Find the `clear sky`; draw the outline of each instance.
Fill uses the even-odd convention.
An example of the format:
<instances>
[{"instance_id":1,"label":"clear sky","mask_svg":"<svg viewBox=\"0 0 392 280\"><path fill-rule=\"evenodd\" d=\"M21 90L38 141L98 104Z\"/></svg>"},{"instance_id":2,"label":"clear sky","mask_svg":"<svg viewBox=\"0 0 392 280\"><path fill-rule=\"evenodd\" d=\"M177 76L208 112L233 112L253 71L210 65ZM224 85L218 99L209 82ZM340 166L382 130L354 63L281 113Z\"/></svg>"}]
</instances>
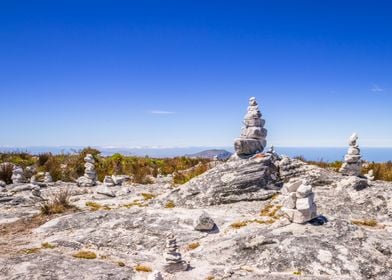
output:
<instances>
[{"instance_id":1,"label":"clear sky","mask_svg":"<svg viewBox=\"0 0 392 280\"><path fill-rule=\"evenodd\" d=\"M391 1L249 1L211 0L151 1L85 1L81 0L21 1L0 1L0 145L19 146L73 145L122 146L230 146L239 133L249 97L254 96L258 99L269 132L268 143L278 146L345 146L349 135L355 131L359 134L361 146L392 146L392 6Z\"/></svg>"}]
</instances>

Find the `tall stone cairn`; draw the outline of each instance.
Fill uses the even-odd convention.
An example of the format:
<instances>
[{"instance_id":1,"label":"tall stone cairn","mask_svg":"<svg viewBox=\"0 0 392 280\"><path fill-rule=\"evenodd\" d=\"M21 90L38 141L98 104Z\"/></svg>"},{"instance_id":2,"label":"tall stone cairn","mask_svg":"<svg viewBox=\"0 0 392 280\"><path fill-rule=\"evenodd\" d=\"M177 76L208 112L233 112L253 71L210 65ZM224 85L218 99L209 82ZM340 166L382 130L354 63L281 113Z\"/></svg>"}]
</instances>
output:
<instances>
[{"instance_id":1,"label":"tall stone cairn","mask_svg":"<svg viewBox=\"0 0 392 280\"><path fill-rule=\"evenodd\" d=\"M259 109L256 99L253 96L249 101L249 106L246 114L244 118L244 126L242 129L240 138L235 139L234 146L236 153L239 157L248 157L262 152L266 146L266 142L267 130L264 128L265 122Z\"/></svg>"},{"instance_id":2,"label":"tall stone cairn","mask_svg":"<svg viewBox=\"0 0 392 280\"><path fill-rule=\"evenodd\" d=\"M183 260L181 254L179 253L177 244L175 236L171 233L167 236L166 245L166 251L164 255L165 260L166 264L164 266L164 270L169 273L179 272L181 271L185 271L189 268L189 264Z\"/></svg>"},{"instance_id":3,"label":"tall stone cairn","mask_svg":"<svg viewBox=\"0 0 392 280\"><path fill-rule=\"evenodd\" d=\"M344 162L342 166L339 171L344 175L353 176L359 176L361 173L362 162L359 147L357 143L358 137L356 133L353 133L349 139L349 146L348 151L344 158Z\"/></svg>"},{"instance_id":4,"label":"tall stone cairn","mask_svg":"<svg viewBox=\"0 0 392 280\"><path fill-rule=\"evenodd\" d=\"M13 184L21 184L26 182L26 179L22 167L16 166L13 167L13 168L11 180L12 180Z\"/></svg>"},{"instance_id":5,"label":"tall stone cairn","mask_svg":"<svg viewBox=\"0 0 392 280\"><path fill-rule=\"evenodd\" d=\"M97 181L97 175L95 169L95 161L92 155L88 153L84 159L85 163L85 171L84 176L80 177L77 182L79 186L86 187L88 187L95 186Z\"/></svg>"}]
</instances>

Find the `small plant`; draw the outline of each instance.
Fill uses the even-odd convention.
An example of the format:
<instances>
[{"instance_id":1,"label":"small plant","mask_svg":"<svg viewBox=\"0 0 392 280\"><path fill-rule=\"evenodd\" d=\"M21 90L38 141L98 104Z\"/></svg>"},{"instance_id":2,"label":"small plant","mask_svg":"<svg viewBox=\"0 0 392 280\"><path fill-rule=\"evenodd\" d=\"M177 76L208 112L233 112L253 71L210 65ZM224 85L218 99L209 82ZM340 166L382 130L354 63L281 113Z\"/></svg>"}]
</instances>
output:
<instances>
[{"instance_id":1,"label":"small plant","mask_svg":"<svg viewBox=\"0 0 392 280\"><path fill-rule=\"evenodd\" d=\"M175 207L175 205L173 201L169 201L165 204L165 208L170 208L168 209L173 208Z\"/></svg>"},{"instance_id":2,"label":"small plant","mask_svg":"<svg viewBox=\"0 0 392 280\"><path fill-rule=\"evenodd\" d=\"M187 249L189 250L193 250L199 247L200 245L200 243L198 242L193 242L195 243L191 243L187 245Z\"/></svg>"},{"instance_id":3,"label":"small plant","mask_svg":"<svg viewBox=\"0 0 392 280\"><path fill-rule=\"evenodd\" d=\"M88 251L79 251L79 252L74 254L73 257L83 259L96 259L97 257L97 256L94 252Z\"/></svg>"},{"instance_id":4,"label":"small plant","mask_svg":"<svg viewBox=\"0 0 392 280\"><path fill-rule=\"evenodd\" d=\"M45 242L47 243L42 243L41 246L42 248L47 249L54 249L56 246L52 244Z\"/></svg>"},{"instance_id":5,"label":"small plant","mask_svg":"<svg viewBox=\"0 0 392 280\"><path fill-rule=\"evenodd\" d=\"M142 204L139 200L134 200L133 202L126 204L122 205L122 207L128 208L128 209L135 206L141 207L145 207L147 205Z\"/></svg>"},{"instance_id":6,"label":"small plant","mask_svg":"<svg viewBox=\"0 0 392 280\"><path fill-rule=\"evenodd\" d=\"M208 280L213 280L216 278L213 276L209 276L205 279Z\"/></svg>"},{"instance_id":7,"label":"small plant","mask_svg":"<svg viewBox=\"0 0 392 280\"><path fill-rule=\"evenodd\" d=\"M141 195L143 196L144 200L150 200L156 197L156 195L149 193L142 193Z\"/></svg>"},{"instance_id":8,"label":"small plant","mask_svg":"<svg viewBox=\"0 0 392 280\"><path fill-rule=\"evenodd\" d=\"M297 275L298 276L302 274L300 271L295 271L294 270L293 275Z\"/></svg>"},{"instance_id":9,"label":"small plant","mask_svg":"<svg viewBox=\"0 0 392 280\"><path fill-rule=\"evenodd\" d=\"M70 199L70 195L69 190L65 189L59 191L55 193L51 199L42 203L40 208L41 212L41 214L46 215L58 214L63 213L67 210L72 209L76 209L75 207L71 205L69 199Z\"/></svg>"},{"instance_id":10,"label":"small plant","mask_svg":"<svg viewBox=\"0 0 392 280\"><path fill-rule=\"evenodd\" d=\"M6 184L10 184L12 183L12 179L11 179L13 171L13 165L9 163L2 163L4 164L0 164L0 180L4 181Z\"/></svg>"},{"instance_id":11,"label":"small plant","mask_svg":"<svg viewBox=\"0 0 392 280\"><path fill-rule=\"evenodd\" d=\"M152 272L152 270L149 266L143 265L137 265L135 268L136 271L139 272Z\"/></svg>"},{"instance_id":12,"label":"small plant","mask_svg":"<svg viewBox=\"0 0 392 280\"><path fill-rule=\"evenodd\" d=\"M244 221L240 222L236 222L231 224L230 226L235 229L238 229L243 227L247 225L248 223L247 221Z\"/></svg>"},{"instance_id":13,"label":"small plant","mask_svg":"<svg viewBox=\"0 0 392 280\"><path fill-rule=\"evenodd\" d=\"M24 254L34 254L39 252L41 248L28 248L30 249L26 249L22 251Z\"/></svg>"},{"instance_id":14,"label":"small plant","mask_svg":"<svg viewBox=\"0 0 392 280\"><path fill-rule=\"evenodd\" d=\"M88 207L90 207L90 210L93 211L97 211L101 209L102 208L104 207L100 204L95 202L89 201L84 204Z\"/></svg>"},{"instance_id":15,"label":"small plant","mask_svg":"<svg viewBox=\"0 0 392 280\"><path fill-rule=\"evenodd\" d=\"M377 226L378 222L376 220L372 219L367 219L363 220L352 220L351 222L356 225L363 226L373 227Z\"/></svg>"},{"instance_id":16,"label":"small plant","mask_svg":"<svg viewBox=\"0 0 392 280\"><path fill-rule=\"evenodd\" d=\"M117 265L120 267L125 267L125 263L121 261L120 261L116 263L118 264Z\"/></svg>"}]
</instances>

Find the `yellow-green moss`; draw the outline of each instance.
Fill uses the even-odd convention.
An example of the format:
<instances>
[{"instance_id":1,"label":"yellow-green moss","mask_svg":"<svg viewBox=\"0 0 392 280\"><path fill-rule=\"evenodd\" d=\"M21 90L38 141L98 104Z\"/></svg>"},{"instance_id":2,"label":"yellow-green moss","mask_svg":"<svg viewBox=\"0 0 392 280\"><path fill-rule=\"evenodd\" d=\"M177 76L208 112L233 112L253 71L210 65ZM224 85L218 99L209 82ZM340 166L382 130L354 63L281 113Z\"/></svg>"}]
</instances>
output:
<instances>
[{"instance_id":1,"label":"yellow-green moss","mask_svg":"<svg viewBox=\"0 0 392 280\"><path fill-rule=\"evenodd\" d=\"M79 251L79 252L74 254L73 257L77 258L86 259L96 259L97 257L97 256L94 252L88 251Z\"/></svg>"},{"instance_id":2,"label":"yellow-green moss","mask_svg":"<svg viewBox=\"0 0 392 280\"><path fill-rule=\"evenodd\" d=\"M156 197L156 195L149 193L142 193L141 195L143 196L144 200L150 200Z\"/></svg>"},{"instance_id":3,"label":"yellow-green moss","mask_svg":"<svg viewBox=\"0 0 392 280\"><path fill-rule=\"evenodd\" d=\"M118 264L117 265L120 267L125 267L125 263L121 261L120 261L116 263Z\"/></svg>"},{"instance_id":4,"label":"yellow-green moss","mask_svg":"<svg viewBox=\"0 0 392 280\"><path fill-rule=\"evenodd\" d=\"M174 208L175 206L174 202L173 201L169 201L165 204L165 208Z\"/></svg>"},{"instance_id":5,"label":"yellow-green moss","mask_svg":"<svg viewBox=\"0 0 392 280\"><path fill-rule=\"evenodd\" d=\"M54 249L56 246L52 244L45 242L47 243L43 243L41 244L42 248L47 249Z\"/></svg>"},{"instance_id":6,"label":"yellow-green moss","mask_svg":"<svg viewBox=\"0 0 392 280\"><path fill-rule=\"evenodd\" d=\"M152 270L149 266L145 265L137 265L135 268L136 271L139 272L152 272Z\"/></svg>"},{"instance_id":7,"label":"yellow-green moss","mask_svg":"<svg viewBox=\"0 0 392 280\"><path fill-rule=\"evenodd\" d=\"M41 248L29 248L22 251L24 254L34 254L39 252Z\"/></svg>"},{"instance_id":8,"label":"yellow-green moss","mask_svg":"<svg viewBox=\"0 0 392 280\"><path fill-rule=\"evenodd\" d=\"M376 220L372 219L366 219L362 220L352 220L351 222L356 225L363 226L373 227L377 226L378 222Z\"/></svg>"},{"instance_id":9,"label":"yellow-green moss","mask_svg":"<svg viewBox=\"0 0 392 280\"><path fill-rule=\"evenodd\" d=\"M199 247L200 245L200 243L198 242L193 242L195 243L191 243L187 245L187 249L189 250L193 250Z\"/></svg>"}]
</instances>

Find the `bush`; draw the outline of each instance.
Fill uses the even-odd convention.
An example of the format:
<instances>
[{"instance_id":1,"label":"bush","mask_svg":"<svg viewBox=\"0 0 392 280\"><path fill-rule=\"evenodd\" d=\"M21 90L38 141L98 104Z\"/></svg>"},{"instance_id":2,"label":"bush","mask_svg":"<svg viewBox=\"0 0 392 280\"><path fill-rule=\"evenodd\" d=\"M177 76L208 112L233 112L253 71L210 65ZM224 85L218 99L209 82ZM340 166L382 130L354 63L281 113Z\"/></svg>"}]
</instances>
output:
<instances>
[{"instance_id":1,"label":"bush","mask_svg":"<svg viewBox=\"0 0 392 280\"><path fill-rule=\"evenodd\" d=\"M66 190L60 190L54 194L52 198L45 202L41 204L40 211L41 209L41 214L46 215L58 214L63 213L67 210L71 209L75 209L75 207L71 205L69 201L70 197L70 193Z\"/></svg>"},{"instance_id":2,"label":"bush","mask_svg":"<svg viewBox=\"0 0 392 280\"><path fill-rule=\"evenodd\" d=\"M5 164L0 164L0 180L4 181L7 184L11 184L12 182L12 181L13 165L9 163L3 163Z\"/></svg>"}]
</instances>

